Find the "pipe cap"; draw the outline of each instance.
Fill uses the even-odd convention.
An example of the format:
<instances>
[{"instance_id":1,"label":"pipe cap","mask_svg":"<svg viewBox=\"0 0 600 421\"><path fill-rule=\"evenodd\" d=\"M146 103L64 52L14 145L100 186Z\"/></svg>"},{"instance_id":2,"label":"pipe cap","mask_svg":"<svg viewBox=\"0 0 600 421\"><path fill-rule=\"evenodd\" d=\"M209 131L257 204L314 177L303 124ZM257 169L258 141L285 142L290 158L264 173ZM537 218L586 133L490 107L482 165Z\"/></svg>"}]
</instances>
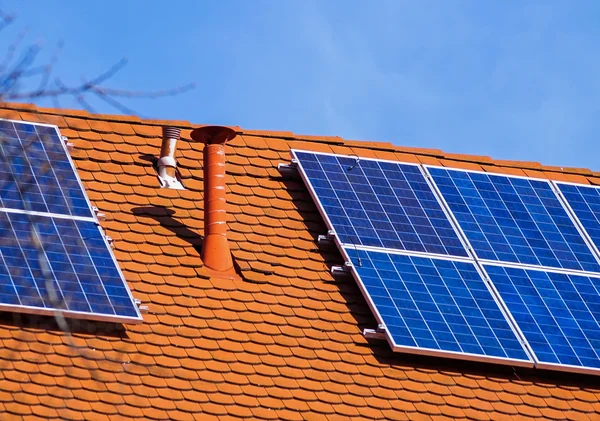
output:
<instances>
[{"instance_id":1,"label":"pipe cap","mask_svg":"<svg viewBox=\"0 0 600 421\"><path fill-rule=\"evenodd\" d=\"M194 129L191 133L191 138L196 141L204 143L208 145L211 144L223 144L232 139L236 137L237 133L232 129L228 127L224 126L205 126L200 128Z\"/></svg>"}]
</instances>

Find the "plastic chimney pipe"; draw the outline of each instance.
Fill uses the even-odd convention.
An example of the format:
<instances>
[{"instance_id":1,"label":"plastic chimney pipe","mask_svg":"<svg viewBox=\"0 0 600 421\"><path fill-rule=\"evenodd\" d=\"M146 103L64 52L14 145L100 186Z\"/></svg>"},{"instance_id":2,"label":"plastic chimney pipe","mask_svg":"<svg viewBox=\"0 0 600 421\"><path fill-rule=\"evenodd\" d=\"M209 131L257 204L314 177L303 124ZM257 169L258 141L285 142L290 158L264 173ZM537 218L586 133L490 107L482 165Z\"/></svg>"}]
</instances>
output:
<instances>
[{"instance_id":1,"label":"plastic chimney pipe","mask_svg":"<svg viewBox=\"0 0 600 421\"><path fill-rule=\"evenodd\" d=\"M221 126L206 126L192 131L191 136L194 141L203 142L205 145L203 153L204 165L204 237L202 247L201 256L204 263L213 273L213 275L231 278L237 277L233 263L227 237L226 191L225 172L225 143L236 137L236 132L230 128Z\"/></svg>"}]
</instances>

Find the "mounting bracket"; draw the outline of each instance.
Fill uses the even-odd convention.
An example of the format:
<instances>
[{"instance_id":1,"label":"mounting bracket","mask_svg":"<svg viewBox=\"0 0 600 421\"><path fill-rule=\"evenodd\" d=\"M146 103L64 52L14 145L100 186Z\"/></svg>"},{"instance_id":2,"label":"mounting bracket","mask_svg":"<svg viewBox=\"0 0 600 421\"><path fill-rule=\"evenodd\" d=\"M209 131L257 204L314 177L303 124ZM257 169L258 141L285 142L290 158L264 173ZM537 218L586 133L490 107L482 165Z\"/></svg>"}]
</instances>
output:
<instances>
[{"instance_id":1,"label":"mounting bracket","mask_svg":"<svg viewBox=\"0 0 600 421\"><path fill-rule=\"evenodd\" d=\"M73 151L74 147L74 144L68 141L68 137L67 137L63 135L62 134L61 139L64 143L66 145L67 149L69 152Z\"/></svg>"},{"instance_id":2,"label":"mounting bracket","mask_svg":"<svg viewBox=\"0 0 600 421\"><path fill-rule=\"evenodd\" d=\"M386 330L384 325L380 323L376 329L364 329L363 332L363 336L368 339L386 340Z\"/></svg>"},{"instance_id":3,"label":"mounting bracket","mask_svg":"<svg viewBox=\"0 0 600 421\"><path fill-rule=\"evenodd\" d=\"M335 276L338 275L347 275L351 274L351 269L353 266L351 262L345 262L343 266L332 266L331 269L331 274Z\"/></svg>"},{"instance_id":4,"label":"mounting bracket","mask_svg":"<svg viewBox=\"0 0 600 421\"><path fill-rule=\"evenodd\" d=\"M332 230L328 230L327 234L323 235L318 235L317 239L317 243L321 245L332 245L334 242L335 232Z\"/></svg>"},{"instance_id":5,"label":"mounting bracket","mask_svg":"<svg viewBox=\"0 0 600 421\"><path fill-rule=\"evenodd\" d=\"M134 299L134 302L136 306L138 306L139 309L142 314L147 314L149 310L148 306L145 306L141 305L142 301L138 299Z\"/></svg>"},{"instance_id":6,"label":"mounting bracket","mask_svg":"<svg viewBox=\"0 0 600 421\"><path fill-rule=\"evenodd\" d=\"M104 213L100 212L98 208L96 206L92 206L92 209L95 214L97 219L102 221L106 219L106 215Z\"/></svg>"},{"instance_id":7,"label":"mounting bracket","mask_svg":"<svg viewBox=\"0 0 600 421\"><path fill-rule=\"evenodd\" d=\"M293 179L298 178L299 175L297 166L299 162L295 159L293 159L289 164L283 163L278 164L278 170L284 178L288 178Z\"/></svg>"}]
</instances>

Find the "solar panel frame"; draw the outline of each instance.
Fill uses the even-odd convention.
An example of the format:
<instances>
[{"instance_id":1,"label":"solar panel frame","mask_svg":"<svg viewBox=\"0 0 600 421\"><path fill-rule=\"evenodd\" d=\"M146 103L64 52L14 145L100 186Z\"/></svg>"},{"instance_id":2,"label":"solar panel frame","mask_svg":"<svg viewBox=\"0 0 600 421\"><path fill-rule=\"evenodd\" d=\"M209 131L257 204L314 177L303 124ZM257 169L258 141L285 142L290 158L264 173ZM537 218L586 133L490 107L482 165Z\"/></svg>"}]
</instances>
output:
<instances>
[{"instance_id":1,"label":"solar panel frame","mask_svg":"<svg viewBox=\"0 0 600 421\"><path fill-rule=\"evenodd\" d=\"M483 171L453 168L434 165L424 164L423 167L431 181L436 193L444 204L454 224L460 232L463 240L467 242L469 251L474 257L476 261L482 264L492 264L499 263L508 266L525 267L523 268L536 267L541 267L553 271L564 271L572 273L583 273L592 276L598 272L593 271L541 265L499 260L486 259L479 256L477 252L471 243L465 231L455 215L446 199L433 178L430 169L442 169L447 171L462 172L480 174L488 176L496 176L519 179L530 181L530 180L542 182L548 184L555 195L558 201L580 236L594 258L600 273L600 254L596 253L592 246L593 246L586 233L582 228L566 204L566 202L554 184L554 183L547 179Z\"/></svg>"},{"instance_id":2,"label":"solar panel frame","mask_svg":"<svg viewBox=\"0 0 600 421\"><path fill-rule=\"evenodd\" d=\"M67 160L73 172L79 188L81 189L85 201L90 211L90 216L72 215L68 215L76 219L81 218L91 220L98 222L96 215L93 211L93 207L90 201L70 153L67 148L66 142L62 141L63 137L57 125L19 120L8 119L0 118L0 122L9 122L15 124L28 124L34 126L39 126L51 128L55 131L62 149ZM67 215L63 214L51 212L39 212L42 214L57 216ZM6 211L14 209L15 211L24 209L12 208L6 208L0 207L0 211ZM34 212L36 211L23 210L29 212Z\"/></svg>"},{"instance_id":3,"label":"solar panel frame","mask_svg":"<svg viewBox=\"0 0 600 421\"><path fill-rule=\"evenodd\" d=\"M142 315L125 277L118 263L111 246L110 246L91 203L73 160L69 152L58 127L52 124L6 119L0 118L0 121L46 127L53 129L56 133L63 151L67 159L90 212L90 216L80 216L76 215L34 211L25 209L7 208L0 208L0 212L66 219L77 221L85 221L94 223L100 232L100 236L110 256L112 263L117 271L124 287L136 313L136 317L130 317L124 316L75 311L63 309L48 309L48 308L6 304L0 302L0 310L30 314L54 316L58 312L70 318L110 322L120 322L130 324L139 324L143 322ZM0 261L4 262L4 258L0 255Z\"/></svg>"},{"instance_id":4,"label":"solar panel frame","mask_svg":"<svg viewBox=\"0 0 600 421\"><path fill-rule=\"evenodd\" d=\"M530 348L522 345L525 352L531 360L529 361L469 353L440 350L435 349L400 345L396 343L386 324L382 315L370 294L355 264L350 264L350 270L364 298L372 312L378 324L385 327L385 339L394 352L471 361L493 363L503 365L533 368L534 364ZM352 248L341 246L340 251L346 262L355 262L356 258L351 258L351 253L359 251L370 251L403 256L462 263L471 264L481 277L491 296L493 298L511 330L517 339L522 340L522 334L516 327L514 321L498 298L495 291L491 289L485 273L477 263L471 258L458 258L446 256L431 255L425 256L419 253L398 250L394 251L370 247L357 246Z\"/></svg>"},{"instance_id":5,"label":"solar panel frame","mask_svg":"<svg viewBox=\"0 0 600 421\"><path fill-rule=\"evenodd\" d=\"M339 236L335 234L335 228L332 222L316 192L315 188L309 177L302 166L297 156L297 152L327 156L357 159L357 156L352 156L340 154L310 151L297 149L291 149L290 153L293 161L298 165L298 171L313 200L316 205L319 212L324 221L328 231L334 233L333 238L340 251L345 245L353 247L358 245L354 244L342 243ZM422 175L425 181L431 190L441 210L446 217L458 240L466 252L466 256L453 256L458 259L471 257L469 246L466 242L462 232L457 231L456 223L452 220L452 216L444 203L440 201L440 195L434 188L432 181L424 171L422 165L415 163L390 160L373 158L367 158L359 157L360 161L371 161L405 165L417 168ZM415 251L407 251L416 255L425 256L447 256L449 255ZM360 246L366 249L376 249L392 251L397 250L392 248L365 246Z\"/></svg>"},{"instance_id":6,"label":"solar panel frame","mask_svg":"<svg viewBox=\"0 0 600 421\"><path fill-rule=\"evenodd\" d=\"M600 293L600 273L591 274L589 273L569 271L557 269L549 269L541 267L525 267L495 262L490 262L482 265L484 271L486 275L491 281L493 288L497 291L499 300L503 303L515 324L534 361L534 366L539 369L543 369L555 371L585 374L600 375L600 367L590 367L561 363L553 363L541 360L535 350L535 348L528 339L528 335L519 327L519 323L513 315L513 313L497 287L489 273L487 268L490 267L513 269L526 272L531 271L560 275L564 275L570 277L577 277L592 278L598 280L598 286L594 288ZM595 339L596 345L600 345L600 314L596 319L595 323L598 327L598 339ZM562 335L567 339L569 347L574 348L569 339L572 339L563 332L564 327L557 323ZM600 356L600 346L597 348L591 348ZM600 299L597 299L596 306L600 308ZM582 304L588 305L587 302L582 300ZM537 325L539 326L538 320L534 319ZM554 319L556 317L549 312ZM578 319L574 321L578 323L579 327ZM572 315L571 310L567 309ZM582 293L578 292L579 296ZM589 341L589 338L584 338ZM546 302L545 307L547 308Z\"/></svg>"}]
</instances>

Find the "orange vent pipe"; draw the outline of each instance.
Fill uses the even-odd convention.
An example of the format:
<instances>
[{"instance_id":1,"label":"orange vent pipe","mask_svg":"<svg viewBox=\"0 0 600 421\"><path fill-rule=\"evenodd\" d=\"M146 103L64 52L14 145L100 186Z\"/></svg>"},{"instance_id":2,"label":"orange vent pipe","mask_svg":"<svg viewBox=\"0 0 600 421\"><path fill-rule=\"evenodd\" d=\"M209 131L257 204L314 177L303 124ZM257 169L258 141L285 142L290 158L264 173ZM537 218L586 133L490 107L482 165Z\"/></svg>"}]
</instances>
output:
<instances>
[{"instance_id":1,"label":"orange vent pipe","mask_svg":"<svg viewBox=\"0 0 600 421\"><path fill-rule=\"evenodd\" d=\"M225 143L236 136L236 132L230 128L219 126L207 126L191 131L192 140L205 143L203 155L204 163L204 236L201 253L204 264L217 276L232 278L237 276L235 272L227 238L226 190L225 173Z\"/></svg>"}]
</instances>

